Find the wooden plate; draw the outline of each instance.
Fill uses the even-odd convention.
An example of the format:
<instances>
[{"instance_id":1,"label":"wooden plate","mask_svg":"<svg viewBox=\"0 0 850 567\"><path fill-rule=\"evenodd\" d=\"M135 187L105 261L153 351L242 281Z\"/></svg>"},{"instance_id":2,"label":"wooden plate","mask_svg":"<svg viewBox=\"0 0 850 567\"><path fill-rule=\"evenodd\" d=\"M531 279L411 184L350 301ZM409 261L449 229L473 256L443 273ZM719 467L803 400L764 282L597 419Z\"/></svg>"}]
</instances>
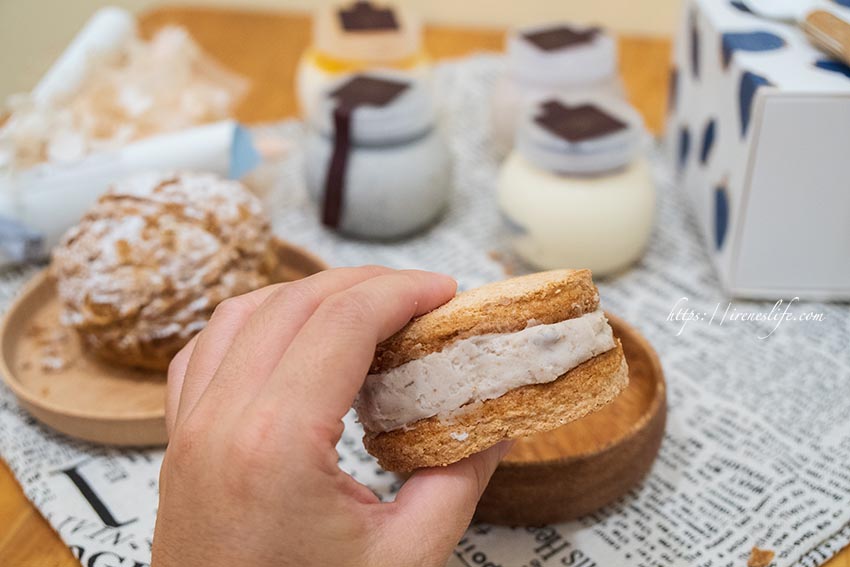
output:
<instances>
[{"instance_id":1,"label":"wooden plate","mask_svg":"<svg viewBox=\"0 0 850 567\"><path fill-rule=\"evenodd\" d=\"M21 406L42 423L70 436L99 443L124 446L160 445L166 443L165 416L165 375L161 372L136 369L112 365L84 353L76 334L59 325L60 305L53 280L45 270L31 280L8 311L0 331L0 370L6 383L15 394ZM290 281L327 269L324 262L302 249L277 240L278 253L281 263L277 280ZM68 362L62 369L50 370L44 368L45 356L55 355Z\"/></svg>"},{"instance_id":2,"label":"wooden plate","mask_svg":"<svg viewBox=\"0 0 850 567\"><path fill-rule=\"evenodd\" d=\"M492 478L477 508L476 518L482 522L510 525L541 525L571 520L596 510L618 498L638 484L651 467L660 447L666 420L666 387L660 363L654 350L640 333L610 313L608 317L617 338L621 340L629 367L630 384L612 403L597 412L555 430L518 440Z\"/></svg>"}]
</instances>

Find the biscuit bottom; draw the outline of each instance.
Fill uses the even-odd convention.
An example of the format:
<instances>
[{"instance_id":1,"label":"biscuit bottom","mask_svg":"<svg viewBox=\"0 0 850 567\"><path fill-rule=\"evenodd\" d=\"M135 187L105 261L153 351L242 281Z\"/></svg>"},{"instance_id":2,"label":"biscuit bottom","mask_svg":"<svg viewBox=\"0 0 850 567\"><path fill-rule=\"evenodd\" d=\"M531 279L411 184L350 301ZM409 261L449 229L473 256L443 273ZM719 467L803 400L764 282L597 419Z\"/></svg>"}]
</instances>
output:
<instances>
[{"instance_id":1,"label":"biscuit bottom","mask_svg":"<svg viewBox=\"0 0 850 567\"><path fill-rule=\"evenodd\" d=\"M618 340L616 347L585 362L549 383L528 385L513 389L500 397L482 402L461 411L450 420L433 417L415 422L410 428L381 433L366 431L363 441L367 451L378 459L380 466L389 471L408 472L421 467L446 466L487 448L503 440L516 438L551 430L582 417L610 403L628 385L628 369L621 345Z\"/></svg>"}]
</instances>

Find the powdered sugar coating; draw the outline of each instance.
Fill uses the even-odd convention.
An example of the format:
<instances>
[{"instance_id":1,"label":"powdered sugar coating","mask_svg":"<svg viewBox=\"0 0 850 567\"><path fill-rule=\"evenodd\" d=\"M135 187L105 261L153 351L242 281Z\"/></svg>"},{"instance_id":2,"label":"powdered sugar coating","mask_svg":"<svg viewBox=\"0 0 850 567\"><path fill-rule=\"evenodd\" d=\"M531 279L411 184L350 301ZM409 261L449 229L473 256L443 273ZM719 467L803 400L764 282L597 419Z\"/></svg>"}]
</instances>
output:
<instances>
[{"instance_id":1,"label":"powdered sugar coating","mask_svg":"<svg viewBox=\"0 0 850 567\"><path fill-rule=\"evenodd\" d=\"M125 180L106 193L75 227L68 231L53 254L52 270L63 305L62 324L77 328L87 345L106 358L127 364L157 368L166 368L169 360L205 324L217 304L224 299L267 285L274 265L269 221L258 200L238 182L223 180L209 173L149 173Z\"/></svg>"}]
</instances>

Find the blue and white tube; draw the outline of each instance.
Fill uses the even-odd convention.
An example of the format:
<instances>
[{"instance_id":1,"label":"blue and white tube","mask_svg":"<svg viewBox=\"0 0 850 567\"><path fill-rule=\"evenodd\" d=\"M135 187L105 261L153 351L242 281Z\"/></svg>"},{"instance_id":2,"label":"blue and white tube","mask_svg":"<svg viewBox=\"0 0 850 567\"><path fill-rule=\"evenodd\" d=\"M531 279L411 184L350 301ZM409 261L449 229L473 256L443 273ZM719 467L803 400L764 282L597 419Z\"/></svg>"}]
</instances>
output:
<instances>
[{"instance_id":1,"label":"blue and white tube","mask_svg":"<svg viewBox=\"0 0 850 567\"><path fill-rule=\"evenodd\" d=\"M88 208L115 182L138 173L153 170L181 170L213 172L224 177L239 179L257 167L262 159L248 131L235 121L227 120L167 134L150 137L127 145L120 149L95 153L71 164L46 163L24 170L0 176L0 265L44 258L58 242L64 232L79 221Z\"/></svg>"}]
</instances>

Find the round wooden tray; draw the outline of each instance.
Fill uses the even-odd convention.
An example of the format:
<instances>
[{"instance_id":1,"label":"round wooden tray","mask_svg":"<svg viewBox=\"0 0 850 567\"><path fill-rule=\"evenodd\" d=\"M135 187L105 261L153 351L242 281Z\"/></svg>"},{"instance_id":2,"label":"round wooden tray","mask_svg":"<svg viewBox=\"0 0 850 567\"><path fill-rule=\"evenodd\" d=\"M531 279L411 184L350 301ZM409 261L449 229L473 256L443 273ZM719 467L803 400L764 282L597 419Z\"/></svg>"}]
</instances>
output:
<instances>
[{"instance_id":1,"label":"round wooden tray","mask_svg":"<svg viewBox=\"0 0 850 567\"><path fill-rule=\"evenodd\" d=\"M629 367L630 384L611 404L592 414L552 431L519 439L494 474L477 508L476 519L489 523L509 525L541 525L571 520L596 510L623 495L641 481L655 460L663 437L666 418L666 387L661 366L655 351L641 334L618 318L607 314L615 335L621 340Z\"/></svg>"},{"instance_id":2,"label":"round wooden tray","mask_svg":"<svg viewBox=\"0 0 850 567\"><path fill-rule=\"evenodd\" d=\"M20 405L41 422L69 436L99 443L123 446L161 445L167 442L165 423L165 375L161 372L137 369L109 364L83 352L78 336L59 324L60 303L56 293L55 283L45 270L31 280L8 311L0 331L0 370L6 383L17 397ZM291 281L326 269L324 262L302 249L281 241L276 241L280 262L277 281ZM43 363L46 348L60 349L49 353L69 362L62 369L48 370Z\"/></svg>"}]
</instances>

